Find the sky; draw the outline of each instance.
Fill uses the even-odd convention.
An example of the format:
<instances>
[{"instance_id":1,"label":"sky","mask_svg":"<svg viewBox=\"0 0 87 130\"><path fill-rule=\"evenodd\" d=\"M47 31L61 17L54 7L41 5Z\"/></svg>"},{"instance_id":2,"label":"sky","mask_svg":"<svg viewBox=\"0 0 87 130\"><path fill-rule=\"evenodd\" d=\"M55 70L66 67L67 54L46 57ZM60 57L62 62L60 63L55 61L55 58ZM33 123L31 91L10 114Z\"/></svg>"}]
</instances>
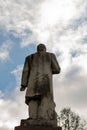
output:
<instances>
[{"instance_id":1,"label":"sky","mask_svg":"<svg viewBox=\"0 0 87 130\"><path fill-rule=\"evenodd\" d=\"M24 101L25 96L25 92L20 92L21 77L24 61L26 56L36 52L36 48L39 43L43 43L47 46L47 51L50 52L55 53L58 61L61 68L61 73L58 75L54 75L53 78L54 97L56 105L56 110L58 114L63 107L71 107L72 110L77 113L81 116L81 118L87 119L87 61L87 0L29 0L0 0L0 130L13 130L16 125L17 127L20 123L20 120L28 117L28 108Z\"/></svg>"}]
</instances>

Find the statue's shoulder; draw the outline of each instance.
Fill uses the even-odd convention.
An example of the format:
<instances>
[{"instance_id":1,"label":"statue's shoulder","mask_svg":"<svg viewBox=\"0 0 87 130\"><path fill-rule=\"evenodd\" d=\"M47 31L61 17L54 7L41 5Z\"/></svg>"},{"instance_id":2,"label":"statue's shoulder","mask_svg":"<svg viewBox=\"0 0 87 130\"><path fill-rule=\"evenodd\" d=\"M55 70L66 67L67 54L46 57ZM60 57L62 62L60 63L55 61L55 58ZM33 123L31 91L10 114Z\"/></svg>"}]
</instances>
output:
<instances>
[{"instance_id":1,"label":"statue's shoulder","mask_svg":"<svg viewBox=\"0 0 87 130\"><path fill-rule=\"evenodd\" d=\"M47 52L46 51L47 55L51 56L55 56L55 54L53 53Z\"/></svg>"},{"instance_id":2,"label":"statue's shoulder","mask_svg":"<svg viewBox=\"0 0 87 130\"><path fill-rule=\"evenodd\" d=\"M37 54L38 53L33 53L33 54L26 56L26 58L24 59L28 60L32 59L33 56Z\"/></svg>"}]
</instances>

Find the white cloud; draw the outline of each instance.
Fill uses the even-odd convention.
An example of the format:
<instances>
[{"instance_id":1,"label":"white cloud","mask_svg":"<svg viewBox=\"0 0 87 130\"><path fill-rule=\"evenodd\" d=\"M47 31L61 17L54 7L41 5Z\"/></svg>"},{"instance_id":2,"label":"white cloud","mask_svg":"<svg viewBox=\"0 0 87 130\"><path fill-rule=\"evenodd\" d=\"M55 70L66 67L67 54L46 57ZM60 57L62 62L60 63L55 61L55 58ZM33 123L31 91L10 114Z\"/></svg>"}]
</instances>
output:
<instances>
[{"instance_id":1,"label":"white cloud","mask_svg":"<svg viewBox=\"0 0 87 130\"><path fill-rule=\"evenodd\" d=\"M26 118L25 119L29 116L27 116L28 114L27 115L28 111L27 113L27 107L24 103L24 94L22 93L20 94L19 92L15 93L17 92L13 92L13 97L15 97L15 99L9 99L11 98L5 99L0 99L0 112L1 110L0 119L1 117L0 124L0 129L3 130L1 129L5 130L3 129L11 130L15 128L13 127L20 125L21 118L22 119ZM20 109L19 107L20 105ZM4 96L5 98L5 95Z\"/></svg>"},{"instance_id":2,"label":"white cloud","mask_svg":"<svg viewBox=\"0 0 87 130\"><path fill-rule=\"evenodd\" d=\"M15 76L17 85L20 85L22 72L23 66L24 65L19 65L15 68L17 69L15 69L10 73L13 74Z\"/></svg>"},{"instance_id":3,"label":"white cloud","mask_svg":"<svg viewBox=\"0 0 87 130\"><path fill-rule=\"evenodd\" d=\"M61 0L63 1L56 0L52 1L54 0L48 1L50 0L46 0L41 6L40 8L41 10L39 12L39 17L37 21L39 21L33 25L34 27L34 33L36 36L38 42L43 42L47 44L51 51L50 45L51 47L51 43L55 48L55 44L58 44L58 42L61 36L62 35L68 31L68 26L73 24L73 22L83 16L85 8L85 6L82 2L82 0L80 1L75 1L71 0L73 1L65 0L67 1ZM84 6L84 8L81 7ZM55 39L56 38L58 39Z\"/></svg>"},{"instance_id":4,"label":"white cloud","mask_svg":"<svg viewBox=\"0 0 87 130\"><path fill-rule=\"evenodd\" d=\"M55 42L55 37L58 37L59 40L61 31L64 32L64 29L67 28L68 25L72 25L74 21L82 17L85 17L86 15L86 5L87 1L85 0L84 1L83 3L83 0L65 0L67 1L61 0L47 0L43 1L39 0L33 1L35 0L17 0L19 1L11 0L7 0L5 1L1 0L2 5L1 3L0 13L1 11L0 18L1 19L0 22L6 27L8 31L11 30L15 30L17 34L22 36L25 35L25 36L21 44L23 45L21 46L26 46L33 41L33 42L37 41L38 42L43 42L47 44L48 44L49 49L51 44L54 44L55 47L55 43L57 44L56 40ZM27 37L26 29L30 30L32 34L32 36L30 36L30 33ZM28 37L29 35L29 39Z\"/></svg>"},{"instance_id":5,"label":"white cloud","mask_svg":"<svg viewBox=\"0 0 87 130\"><path fill-rule=\"evenodd\" d=\"M12 45L10 41L6 41L8 42L2 44L0 48L0 60L3 60L4 61L9 59L9 55L10 51Z\"/></svg>"},{"instance_id":6,"label":"white cloud","mask_svg":"<svg viewBox=\"0 0 87 130\"><path fill-rule=\"evenodd\" d=\"M4 92L3 94L0 90L1 99L0 97L0 113L1 111L0 118L1 118L0 123L0 129L3 130L14 130L14 127L20 125L20 123L21 119L25 119L28 118L28 109L26 104L25 106L25 98L24 93L26 92L20 92L20 82L22 67L22 65L18 65L18 67L11 72L13 75L14 73L14 75L16 79L17 85L14 91L11 91L10 93L13 93L11 94L7 93L10 95L7 96L6 94L6 97ZM11 97L9 96L12 95Z\"/></svg>"},{"instance_id":7,"label":"white cloud","mask_svg":"<svg viewBox=\"0 0 87 130\"><path fill-rule=\"evenodd\" d=\"M70 75L67 78L67 75L64 79L62 76L62 74L58 75L59 76L54 77L54 94L56 105L56 109L58 113L62 108L66 107L70 107L77 113L82 117L80 118L85 118L87 121L87 116L84 114L87 113L87 93L86 95L87 89L86 76L87 74L84 75L84 73L79 74L81 73L79 72L80 73Z\"/></svg>"}]
</instances>

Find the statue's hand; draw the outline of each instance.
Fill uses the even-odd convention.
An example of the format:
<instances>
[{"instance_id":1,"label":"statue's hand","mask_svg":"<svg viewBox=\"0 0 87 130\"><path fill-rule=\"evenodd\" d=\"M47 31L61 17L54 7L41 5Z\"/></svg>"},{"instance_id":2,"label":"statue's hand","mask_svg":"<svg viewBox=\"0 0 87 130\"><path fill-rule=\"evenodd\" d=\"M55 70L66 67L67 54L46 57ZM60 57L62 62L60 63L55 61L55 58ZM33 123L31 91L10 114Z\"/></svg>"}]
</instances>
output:
<instances>
[{"instance_id":1,"label":"statue's hand","mask_svg":"<svg viewBox=\"0 0 87 130\"><path fill-rule=\"evenodd\" d=\"M20 91L24 91L26 87L21 86Z\"/></svg>"}]
</instances>

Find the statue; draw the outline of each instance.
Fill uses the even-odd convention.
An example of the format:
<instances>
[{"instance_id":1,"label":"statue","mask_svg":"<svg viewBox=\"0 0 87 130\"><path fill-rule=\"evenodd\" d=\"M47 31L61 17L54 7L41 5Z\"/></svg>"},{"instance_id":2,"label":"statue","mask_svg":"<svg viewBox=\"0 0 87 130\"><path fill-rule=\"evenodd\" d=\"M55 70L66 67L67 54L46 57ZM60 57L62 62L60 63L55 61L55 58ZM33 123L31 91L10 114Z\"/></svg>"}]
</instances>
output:
<instances>
[{"instance_id":1,"label":"statue","mask_svg":"<svg viewBox=\"0 0 87 130\"><path fill-rule=\"evenodd\" d=\"M52 78L52 74L56 74L60 73L60 68L56 58L54 54L46 52L46 46L43 44L39 44L37 47L37 52L26 57L22 74L21 82L21 86L20 91L24 91L26 89L25 103L29 106L29 118L26 120L25 125L27 124L30 125L49 125L56 126L57 124L57 115L55 111L55 106L53 94Z\"/></svg>"}]
</instances>

